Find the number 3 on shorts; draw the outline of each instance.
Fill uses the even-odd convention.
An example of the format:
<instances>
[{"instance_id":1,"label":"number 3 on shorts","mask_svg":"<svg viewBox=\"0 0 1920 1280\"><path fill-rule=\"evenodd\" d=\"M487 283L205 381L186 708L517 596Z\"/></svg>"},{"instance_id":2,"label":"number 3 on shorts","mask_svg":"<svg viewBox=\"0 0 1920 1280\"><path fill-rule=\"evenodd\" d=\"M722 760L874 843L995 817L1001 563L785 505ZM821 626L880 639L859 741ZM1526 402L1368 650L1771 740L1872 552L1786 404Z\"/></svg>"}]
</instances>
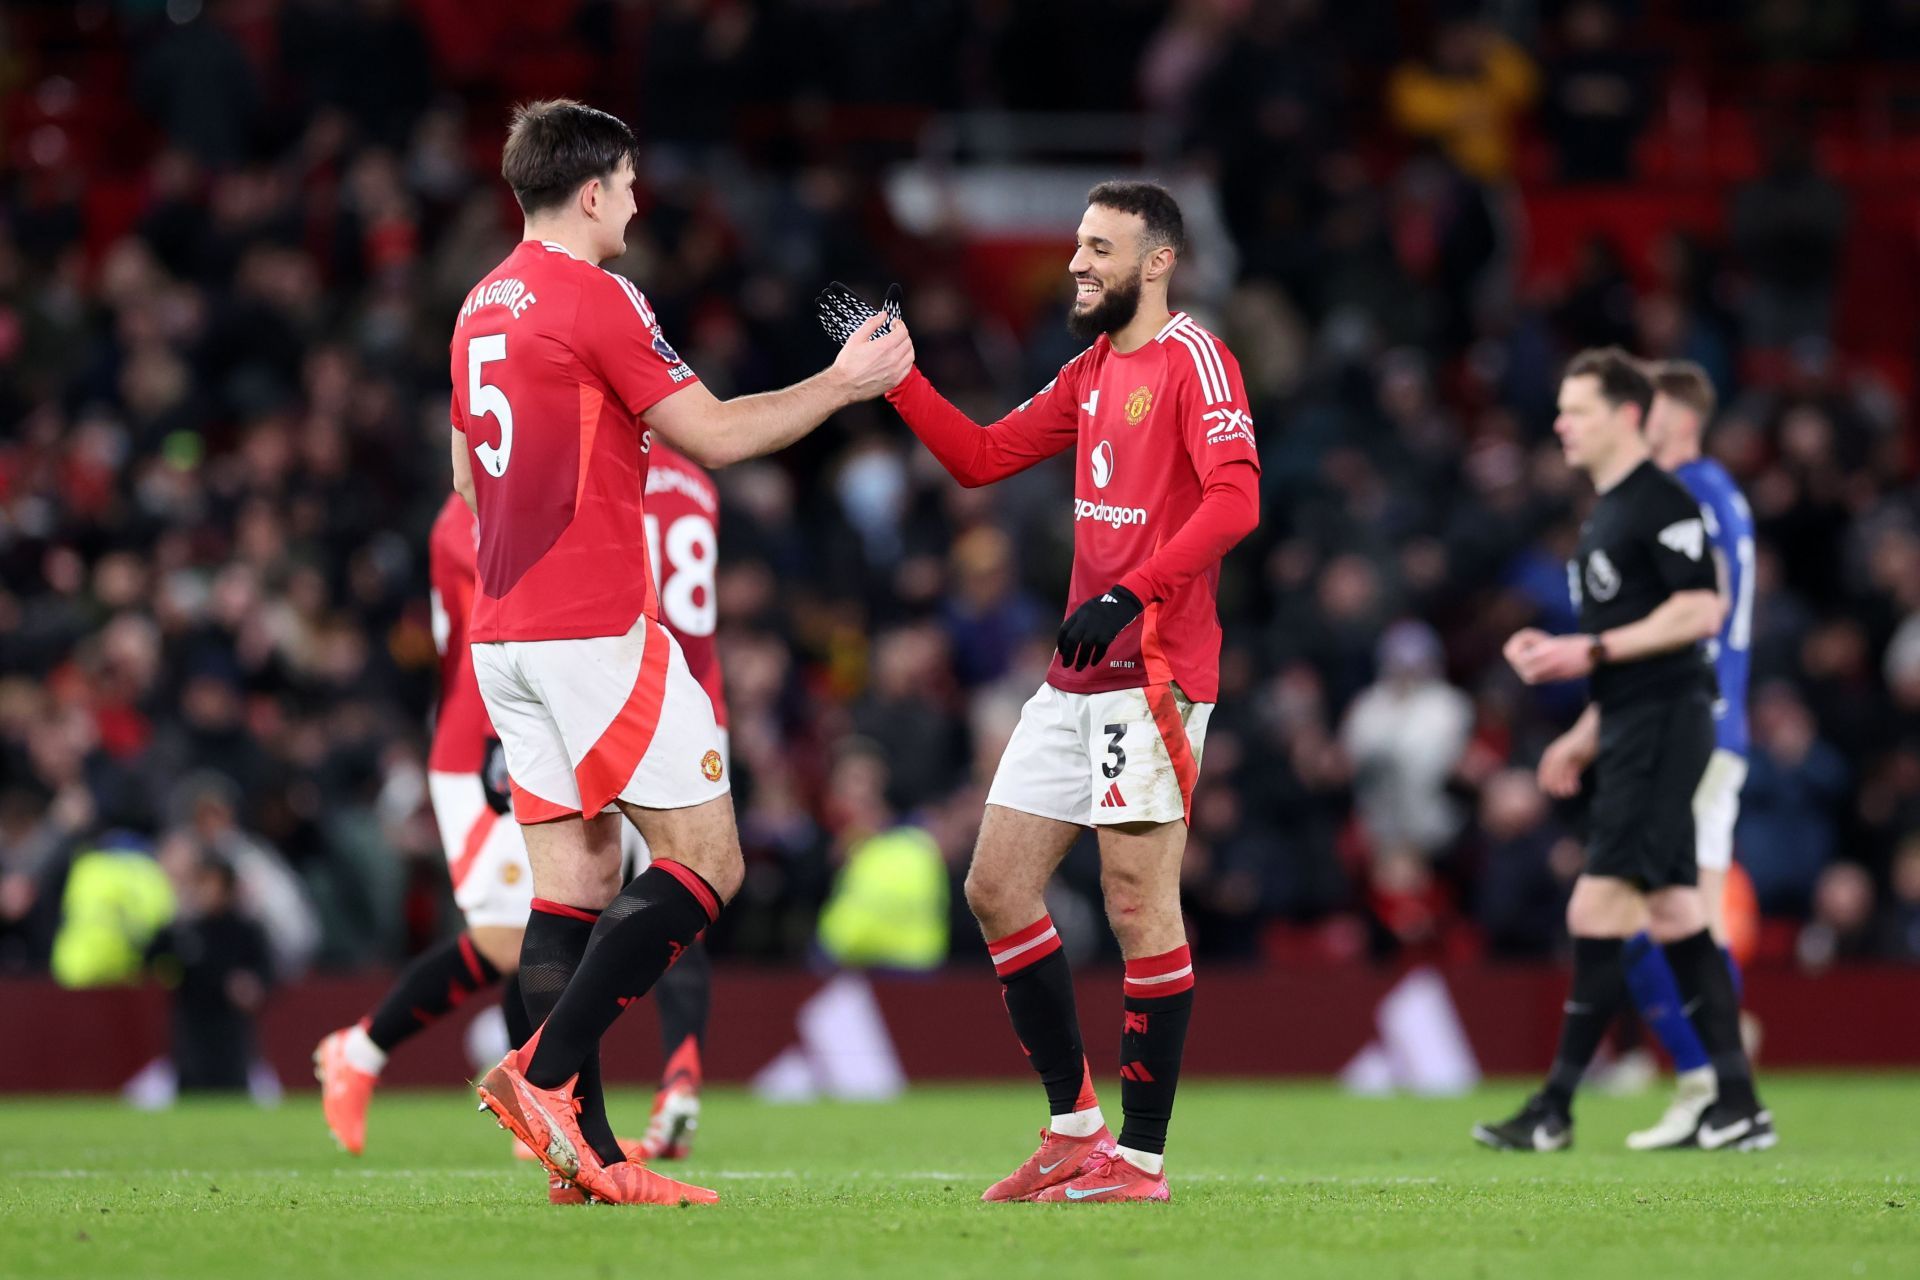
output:
<instances>
[{"instance_id":1,"label":"number 3 on shorts","mask_svg":"<svg viewBox=\"0 0 1920 1280\"><path fill-rule=\"evenodd\" d=\"M499 446L484 442L474 446L474 452L484 469L496 479L503 475L509 463L513 441L513 417L510 404L503 390L483 381L484 365L505 359L506 353L506 334L488 334L470 339L468 350L469 413L477 417L492 416L499 424Z\"/></svg>"},{"instance_id":2,"label":"number 3 on shorts","mask_svg":"<svg viewBox=\"0 0 1920 1280\"><path fill-rule=\"evenodd\" d=\"M1126 753L1121 744L1127 731L1127 725L1106 724L1102 731L1109 735L1108 760L1102 764L1102 775L1110 780L1118 779L1125 770L1127 759Z\"/></svg>"}]
</instances>

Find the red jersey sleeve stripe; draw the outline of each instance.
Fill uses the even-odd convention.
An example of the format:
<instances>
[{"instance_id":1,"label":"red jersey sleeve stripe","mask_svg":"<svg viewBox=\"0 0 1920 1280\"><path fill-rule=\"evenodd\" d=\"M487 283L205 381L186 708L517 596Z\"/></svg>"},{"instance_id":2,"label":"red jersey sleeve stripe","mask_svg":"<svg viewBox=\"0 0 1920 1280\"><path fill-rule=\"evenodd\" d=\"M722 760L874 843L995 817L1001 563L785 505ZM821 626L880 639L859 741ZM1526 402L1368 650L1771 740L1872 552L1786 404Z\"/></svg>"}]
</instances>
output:
<instances>
[{"instance_id":1,"label":"red jersey sleeve stripe","mask_svg":"<svg viewBox=\"0 0 1920 1280\"><path fill-rule=\"evenodd\" d=\"M1218 403L1226 398L1223 390L1215 380L1212 369L1202 352L1200 344L1188 328L1183 327L1173 331L1172 338L1187 348L1193 359L1205 402L1210 405Z\"/></svg>"},{"instance_id":2,"label":"red jersey sleeve stripe","mask_svg":"<svg viewBox=\"0 0 1920 1280\"><path fill-rule=\"evenodd\" d=\"M1195 337L1202 355L1211 368L1223 399L1230 400L1232 396L1232 383L1228 377L1220 354L1221 348L1217 338L1197 325L1189 322L1185 329Z\"/></svg>"},{"instance_id":3,"label":"red jersey sleeve stripe","mask_svg":"<svg viewBox=\"0 0 1920 1280\"><path fill-rule=\"evenodd\" d=\"M583 813L598 815L624 787L643 759L657 729L664 698L671 642L658 624L648 617L642 619L645 635L640 669L626 702L574 770Z\"/></svg>"},{"instance_id":4,"label":"red jersey sleeve stripe","mask_svg":"<svg viewBox=\"0 0 1920 1280\"><path fill-rule=\"evenodd\" d=\"M627 279L616 272L606 272L622 289L644 323L650 328L655 324L654 316L638 289Z\"/></svg>"}]
</instances>

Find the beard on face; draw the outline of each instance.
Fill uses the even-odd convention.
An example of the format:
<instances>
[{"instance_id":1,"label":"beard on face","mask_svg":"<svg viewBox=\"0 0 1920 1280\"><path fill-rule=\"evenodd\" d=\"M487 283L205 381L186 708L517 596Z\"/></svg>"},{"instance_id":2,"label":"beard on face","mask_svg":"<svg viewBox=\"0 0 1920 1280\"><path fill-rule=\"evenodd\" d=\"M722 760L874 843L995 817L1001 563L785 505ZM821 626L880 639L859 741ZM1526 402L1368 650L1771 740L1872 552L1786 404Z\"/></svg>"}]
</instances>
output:
<instances>
[{"instance_id":1,"label":"beard on face","mask_svg":"<svg viewBox=\"0 0 1920 1280\"><path fill-rule=\"evenodd\" d=\"M1085 340L1116 331L1132 320L1138 308L1143 282L1143 271L1137 268L1130 280L1113 282L1104 285L1097 301L1083 312L1070 302L1067 320L1068 330L1074 337Z\"/></svg>"}]
</instances>

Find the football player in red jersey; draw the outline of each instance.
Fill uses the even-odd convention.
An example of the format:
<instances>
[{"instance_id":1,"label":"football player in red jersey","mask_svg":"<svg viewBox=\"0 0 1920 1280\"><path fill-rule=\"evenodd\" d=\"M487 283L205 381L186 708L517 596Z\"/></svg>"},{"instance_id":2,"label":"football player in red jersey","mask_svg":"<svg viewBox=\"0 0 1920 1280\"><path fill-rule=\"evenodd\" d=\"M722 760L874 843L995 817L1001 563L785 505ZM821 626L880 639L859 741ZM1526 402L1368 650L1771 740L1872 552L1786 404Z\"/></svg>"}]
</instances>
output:
<instances>
[{"instance_id":1,"label":"football player in red jersey","mask_svg":"<svg viewBox=\"0 0 1920 1280\"><path fill-rule=\"evenodd\" d=\"M1091 1201L1167 1199L1163 1152L1193 996L1193 974L1180 911L1179 872L1206 725L1217 693L1220 632L1215 599L1220 558L1259 523L1258 455L1244 386L1234 356L1191 317L1168 309L1168 285L1184 244L1182 215L1172 195L1154 183L1112 182L1092 189L1069 267L1077 286L1068 325L1093 343L1032 399L984 429L945 401L917 369L887 396L923 443L963 486L989 484L1072 448L1075 457L1074 558L1067 613L1046 683L1026 706L994 780L966 885L968 901L985 934L1017 1037L1046 1086L1052 1118L1036 1154L983 1198ZM1126 961L1120 1086L1124 1124L1116 1144L1107 1131L1085 1063L1067 961L1042 899L1046 882L1086 825L1098 832L1106 910Z\"/></svg>"},{"instance_id":2,"label":"football player in red jersey","mask_svg":"<svg viewBox=\"0 0 1920 1280\"><path fill-rule=\"evenodd\" d=\"M340 1146L356 1156L364 1150L367 1104L392 1050L498 977L506 977L502 1003L513 1045L523 1045L530 1033L515 971L532 900L532 874L519 826L498 818L508 811L503 758L479 692L466 639L475 583L476 519L458 495L451 493L433 525L429 546L432 630L441 663L441 695L428 762L429 793L466 930L418 956L368 1016L323 1038L314 1055L327 1124ZM710 478L685 457L656 442L649 478L647 526L665 626L682 645L690 670L710 698L724 738L726 719L723 681L714 642L718 493ZM711 1000L709 965L704 947L695 946L655 986L666 1065L645 1138L621 1145L644 1159L684 1157L698 1125L702 1043ZM648 858L646 844L629 825L622 833L635 871Z\"/></svg>"},{"instance_id":3,"label":"football player in red jersey","mask_svg":"<svg viewBox=\"0 0 1920 1280\"><path fill-rule=\"evenodd\" d=\"M600 1201L623 1203L713 1202L714 1192L673 1182L624 1157L607 1124L598 1081L598 1042L609 1025L705 932L744 875L718 723L680 645L661 627L642 498L656 434L709 468L774 451L804 436L837 409L892 389L911 367L912 349L903 327L878 336L884 315L871 318L822 373L781 391L718 401L674 350L639 289L597 265L621 254L634 209L634 135L612 115L560 99L519 108L503 152L502 172L526 216L524 240L474 287L458 313L451 345L453 483L479 516L478 583L469 640L481 693L504 750L512 801L534 868L535 893L520 962L521 989L539 1032L479 1081L480 1103L538 1154L551 1173ZM636 826L654 855L649 866L621 887L621 819Z\"/></svg>"},{"instance_id":4,"label":"football player in red jersey","mask_svg":"<svg viewBox=\"0 0 1920 1280\"><path fill-rule=\"evenodd\" d=\"M517 825L499 819L504 809L504 777L488 778L489 762L498 773L498 747L474 675L466 638L474 588L474 516L457 495L451 495L434 522L429 543L432 631L440 657L440 696L428 762L429 795L466 930L419 955L367 1017L324 1038L313 1054L325 1118L334 1137L350 1154L362 1154L368 1101L389 1054L400 1044L503 975L509 983L503 999L511 1034L516 1016L524 1021L515 973L532 895L532 875Z\"/></svg>"}]
</instances>

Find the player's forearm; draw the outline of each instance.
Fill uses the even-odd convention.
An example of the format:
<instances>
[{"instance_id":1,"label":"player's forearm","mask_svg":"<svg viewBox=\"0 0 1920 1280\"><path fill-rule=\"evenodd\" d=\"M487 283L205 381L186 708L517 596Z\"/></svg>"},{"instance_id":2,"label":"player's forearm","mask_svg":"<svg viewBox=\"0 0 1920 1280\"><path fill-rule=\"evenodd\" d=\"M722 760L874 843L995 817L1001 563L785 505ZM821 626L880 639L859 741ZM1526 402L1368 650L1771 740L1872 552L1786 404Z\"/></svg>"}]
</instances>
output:
<instances>
[{"instance_id":1,"label":"player's forearm","mask_svg":"<svg viewBox=\"0 0 1920 1280\"><path fill-rule=\"evenodd\" d=\"M450 448L452 469L452 482L454 490L462 499L470 511L477 515L476 499L470 461L467 453L465 433L457 430L451 430Z\"/></svg>"},{"instance_id":2,"label":"player's forearm","mask_svg":"<svg viewBox=\"0 0 1920 1280\"><path fill-rule=\"evenodd\" d=\"M1601 633L1609 662L1633 661L1684 648L1717 635L1725 614L1725 604L1716 590L1689 590L1675 593L1644 617L1635 622Z\"/></svg>"},{"instance_id":3,"label":"player's forearm","mask_svg":"<svg viewBox=\"0 0 1920 1280\"><path fill-rule=\"evenodd\" d=\"M835 370L829 369L778 391L743 396L719 402L710 430L700 433L696 438L674 442L704 467L715 469L780 450L802 438L854 399Z\"/></svg>"},{"instance_id":4,"label":"player's forearm","mask_svg":"<svg viewBox=\"0 0 1920 1280\"><path fill-rule=\"evenodd\" d=\"M942 396L916 367L886 397L917 437L952 476L964 487L978 487L1015 474L1041 460L1044 455L1011 449L995 429L978 424Z\"/></svg>"},{"instance_id":5,"label":"player's forearm","mask_svg":"<svg viewBox=\"0 0 1920 1280\"><path fill-rule=\"evenodd\" d=\"M1198 507L1183 525L1146 561L1119 581L1144 602L1163 600L1217 563L1259 524L1258 473L1251 464L1239 462L1220 466L1209 479Z\"/></svg>"},{"instance_id":6,"label":"player's forearm","mask_svg":"<svg viewBox=\"0 0 1920 1280\"><path fill-rule=\"evenodd\" d=\"M1572 747L1578 748L1584 758L1591 758L1598 750L1600 724L1600 709L1598 703L1589 703L1574 725L1568 729L1562 738Z\"/></svg>"}]
</instances>

